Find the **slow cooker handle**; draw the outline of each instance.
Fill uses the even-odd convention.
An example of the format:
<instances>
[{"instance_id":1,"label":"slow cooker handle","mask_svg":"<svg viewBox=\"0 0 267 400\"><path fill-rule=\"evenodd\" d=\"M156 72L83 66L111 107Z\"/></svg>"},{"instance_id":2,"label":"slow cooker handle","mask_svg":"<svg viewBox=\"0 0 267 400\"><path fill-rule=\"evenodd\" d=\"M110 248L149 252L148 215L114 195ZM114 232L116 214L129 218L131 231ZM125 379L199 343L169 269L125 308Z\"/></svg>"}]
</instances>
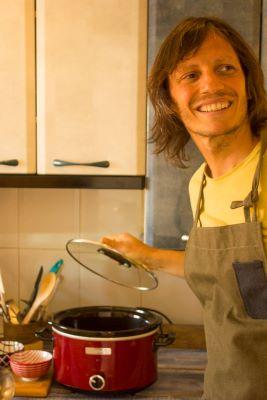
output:
<instances>
[{"instance_id":1,"label":"slow cooker handle","mask_svg":"<svg viewBox=\"0 0 267 400\"><path fill-rule=\"evenodd\" d=\"M164 333L161 331L156 338L154 343L153 344L155 350L159 347L165 347L171 344L175 341L176 335L174 332Z\"/></svg>"},{"instance_id":2,"label":"slow cooker handle","mask_svg":"<svg viewBox=\"0 0 267 400\"><path fill-rule=\"evenodd\" d=\"M160 332L157 336L155 341L153 345L154 345L154 350L161 346L167 346L171 344L175 341L176 336L175 332L173 332L163 333L162 326L161 324L160 327ZM157 310L149 308L141 307L142 310L147 311L153 312L161 316L165 319L166 319L169 324L172 325L173 325L173 323L169 317L168 317L163 313Z\"/></svg>"},{"instance_id":3,"label":"slow cooker handle","mask_svg":"<svg viewBox=\"0 0 267 400\"><path fill-rule=\"evenodd\" d=\"M35 332L35 336L39 339L45 342L53 342L52 329L47 327L45 327Z\"/></svg>"}]
</instances>

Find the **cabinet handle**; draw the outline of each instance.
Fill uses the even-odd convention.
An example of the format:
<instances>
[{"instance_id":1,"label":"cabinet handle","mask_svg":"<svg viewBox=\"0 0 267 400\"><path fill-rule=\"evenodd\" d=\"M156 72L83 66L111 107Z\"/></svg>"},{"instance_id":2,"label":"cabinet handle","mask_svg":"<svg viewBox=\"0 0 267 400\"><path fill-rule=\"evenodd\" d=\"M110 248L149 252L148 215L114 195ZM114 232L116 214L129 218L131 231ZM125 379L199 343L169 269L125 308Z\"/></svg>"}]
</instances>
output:
<instances>
[{"instance_id":1,"label":"cabinet handle","mask_svg":"<svg viewBox=\"0 0 267 400\"><path fill-rule=\"evenodd\" d=\"M96 162L86 163L70 162L57 159L53 160L53 165L57 167L66 166L71 166L75 165L80 166L90 166L104 168L108 168L110 165L109 161L102 161Z\"/></svg>"},{"instance_id":2,"label":"cabinet handle","mask_svg":"<svg viewBox=\"0 0 267 400\"><path fill-rule=\"evenodd\" d=\"M9 159L11 160L6 160L0 161L0 165L15 166L19 165L19 161L16 159Z\"/></svg>"}]
</instances>

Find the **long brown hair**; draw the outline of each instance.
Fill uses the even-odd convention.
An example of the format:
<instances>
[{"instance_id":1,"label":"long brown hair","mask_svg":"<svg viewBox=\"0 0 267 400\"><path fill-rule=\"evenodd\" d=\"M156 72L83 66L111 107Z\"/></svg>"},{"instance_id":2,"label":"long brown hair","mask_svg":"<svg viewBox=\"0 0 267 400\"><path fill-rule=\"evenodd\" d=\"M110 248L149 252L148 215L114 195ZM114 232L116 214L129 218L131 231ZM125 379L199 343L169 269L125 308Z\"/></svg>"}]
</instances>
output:
<instances>
[{"instance_id":1,"label":"long brown hair","mask_svg":"<svg viewBox=\"0 0 267 400\"><path fill-rule=\"evenodd\" d=\"M185 146L190 137L184 125L178 116L175 105L170 96L168 85L168 78L178 64L185 56L194 54L201 45L209 32L213 31L223 36L231 45L235 51L238 57L245 76L248 96L248 116L253 134L258 136L260 128L264 125L267 119L267 105L266 94L264 88L264 79L262 70L259 62L251 49L238 32L222 20L214 17L190 17L178 24L165 39L160 48L152 67L148 81L148 91L154 110L154 122L150 139L151 142L155 143L155 148L154 152L157 154L164 152L166 157L180 167L186 167L185 162L187 158L185 154Z\"/></svg>"}]
</instances>

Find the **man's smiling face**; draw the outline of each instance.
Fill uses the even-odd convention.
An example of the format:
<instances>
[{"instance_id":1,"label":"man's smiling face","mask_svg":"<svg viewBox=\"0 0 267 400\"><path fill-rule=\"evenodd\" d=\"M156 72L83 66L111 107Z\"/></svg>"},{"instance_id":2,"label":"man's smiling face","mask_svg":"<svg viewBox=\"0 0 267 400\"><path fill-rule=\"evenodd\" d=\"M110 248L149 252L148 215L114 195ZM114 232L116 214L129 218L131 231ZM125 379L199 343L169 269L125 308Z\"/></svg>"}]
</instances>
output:
<instances>
[{"instance_id":1,"label":"man's smiling face","mask_svg":"<svg viewBox=\"0 0 267 400\"><path fill-rule=\"evenodd\" d=\"M177 64L176 68L169 77L169 86L171 97L176 105L178 114L193 139L195 135L208 137L226 135L238 131L243 128L250 130L247 114L247 98L245 77L237 55L228 41L218 34L214 32L210 32L205 39L197 51L191 56L187 57Z\"/></svg>"}]
</instances>

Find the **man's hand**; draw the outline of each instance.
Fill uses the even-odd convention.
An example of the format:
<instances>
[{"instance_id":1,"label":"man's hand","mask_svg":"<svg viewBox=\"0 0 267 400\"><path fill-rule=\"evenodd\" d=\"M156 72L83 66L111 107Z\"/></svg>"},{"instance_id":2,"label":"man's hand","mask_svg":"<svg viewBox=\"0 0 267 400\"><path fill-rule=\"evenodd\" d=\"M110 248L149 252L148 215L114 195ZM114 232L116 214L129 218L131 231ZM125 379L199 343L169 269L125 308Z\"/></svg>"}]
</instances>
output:
<instances>
[{"instance_id":1,"label":"man's hand","mask_svg":"<svg viewBox=\"0 0 267 400\"><path fill-rule=\"evenodd\" d=\"M180 251L161 249L149 246L130 234L128 233L115 234L117 235L106 236L101 239L102 243L116 250L125 256L135 260L151 269L158 269L168 273L182 277L184 276L184 251Z\"/></svg>"},{"instance_id":2,"label":"man's hand","mask_svg":"<svg viewBox=\"0 0 267 400\"><path fill-rule=\"evenodd\" d=\"M125 256L133 259L143 264L148 265L151 269L152 267L150 264L151 260L151 256L153 259L153 248L147 245L135 237L128 233L123 233L115 235L106 236L101 239L101 243L105 244L110 247L118 251Z\"/></svg>"}]
</instances>

